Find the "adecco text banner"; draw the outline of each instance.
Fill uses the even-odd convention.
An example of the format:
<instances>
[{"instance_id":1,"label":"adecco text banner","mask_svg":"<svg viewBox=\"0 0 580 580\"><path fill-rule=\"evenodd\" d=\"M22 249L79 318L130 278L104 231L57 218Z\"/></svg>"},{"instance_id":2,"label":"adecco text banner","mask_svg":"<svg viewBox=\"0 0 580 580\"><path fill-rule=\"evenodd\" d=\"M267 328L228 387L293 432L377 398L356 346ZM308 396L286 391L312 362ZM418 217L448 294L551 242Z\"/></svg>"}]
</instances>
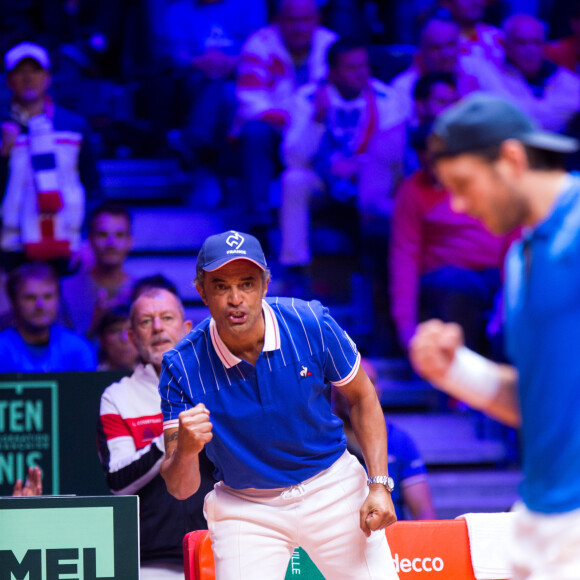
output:
<instances>
[{"instance_id":1,"label":"adecco text banner","mask_svg":"<svg viewBox=\"0 0 580 580\"><path fill-rule=\"evenodd\" d=\"M467 528L465 520L436 520L430 521L398 522L385 530L396 570L401 580L475 580L471 560ZM298 573L307 580L318 580L323 577L304 551L300 549L295 552L286 574L285 580L292 578L293 573ZM293 566L295 558L303 568L296 572Z\"/></svg>"},{"instance_id":2,"label":"adecco text banner","mask_svg":"<svg viewBox=\"0 0 580 580\"><path fill-rule=\"evenodd\" d=\"M467 528L465 520L436 520L430 521L398 522L386 530L386 534L396 568L401 580L429 579L454 580L475 580L471 560Z\"/></svg>"}]
</instances>

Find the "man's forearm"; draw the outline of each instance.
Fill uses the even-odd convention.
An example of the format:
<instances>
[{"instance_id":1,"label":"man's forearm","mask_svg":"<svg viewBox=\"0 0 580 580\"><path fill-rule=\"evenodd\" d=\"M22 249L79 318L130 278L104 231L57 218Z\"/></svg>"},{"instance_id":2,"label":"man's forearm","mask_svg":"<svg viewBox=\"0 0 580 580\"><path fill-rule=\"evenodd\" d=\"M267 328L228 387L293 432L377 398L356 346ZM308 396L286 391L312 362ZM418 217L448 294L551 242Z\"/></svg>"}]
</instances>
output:
<instances>
[{"instance_id":1,"label":"man's forearm","mask_svg":"<svg viewBox=\"0 0 580 580\"><path fill-rule=\"evenodd\" d=\"M374 389L369 389L364 395L353 402L350 408L350 417L352 425L364 456L368 474L371 477L388 474L387 436L384 417ZM369 486L369 492L360 510L361 518L361 529L368 537L372 531L376 531L390 525L396 521L396 516L392 498L386 487L379 483L374 483ZM365 375L366 381L370 382Z\"/></svg>"},{"instance_id":2,"label":"man's forearm","mask_svg":"<svg viewBox=\"0 0 580 580\"><path fill-rule=\"evenodd\" d=\"M201 477L199 467L199 455L196 453L185 454L180 451L177 445L177 432L165 438L166 456L161 466L160 471L161 475L165 481L168 491L175 497L181 500L186 499L196 493L200 486L201 482Z\"/></svg>"},{"instance_id":3,"label":"man's forearm","mask_svg":"<svg viewBox=\"0 0 580 580\"><path fill-rule=\"evenodd\" d=\"M496 396L487 406L484 410L489 415L507 425L515 428L519 428L521 424L521 416L518 391L518 375L516 369L509 365L499 364L500 382L500 389Z\"/></svg>"},{"instance_id":4,"label":"man's forearm","mask_svg":"<svg viewBox=\"0 0 580 580\"><path fill-rule=\"evenodd\" d=\"M444 376L436 382L437 386L450 395L465 402L474 408L478 409L511 426L518 427L521 420L517 390L518 376L516 369L509 365L496 363L463 346L455 350L453 362Z\"/></svg>"},{"instance_id":5,"label":"man's forearm","mask_svg":"<svg viewBox=\"0 0 580 580\"><path fill-rule=\"evenodd\" d=\"M352 426L364 457L369 476L388 475L388 458L386 424L382 410L373 391L353 404L350 409L350 417Z\"/></svg>"}]
</instances>

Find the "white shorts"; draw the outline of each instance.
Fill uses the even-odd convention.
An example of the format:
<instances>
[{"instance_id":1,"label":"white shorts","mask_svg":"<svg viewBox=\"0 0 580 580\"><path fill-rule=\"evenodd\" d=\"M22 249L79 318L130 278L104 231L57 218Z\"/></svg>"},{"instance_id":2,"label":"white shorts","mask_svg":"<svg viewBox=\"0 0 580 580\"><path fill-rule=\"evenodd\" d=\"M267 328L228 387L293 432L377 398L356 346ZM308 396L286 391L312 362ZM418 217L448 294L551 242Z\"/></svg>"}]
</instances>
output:
<instances>
[{"instance_id":1,"label":"white shorts","mask_svg":"<svg viewBox=\"0 0 580 580\"><path fill-rule=\"evenodd\" d=\"M518 503L514 511L516 511L514 546L512 550L513 558L513 580L580 580L580 509L562 514L543 514L530 511L522 504Z\"/></svg>"},{"instance_id":2,"label":"white shorts","mask_svg":"<svg viewBox=\"0 0 580 580\"><path fill-rule=\"evenodd\" d=\"M275 490L246 489L242 491L233 489L220 482L205 498L205 514L210 532L215 560L216 580L230 580L283 579L291 556L296 547L302 546L327 580L393 580L398 578L387 542L384 530L373 532L368 540L361 530L359 512L367 494L366 473L356 458L346 453L329 468L301 484Z\"/></svg>"}]
</instances>

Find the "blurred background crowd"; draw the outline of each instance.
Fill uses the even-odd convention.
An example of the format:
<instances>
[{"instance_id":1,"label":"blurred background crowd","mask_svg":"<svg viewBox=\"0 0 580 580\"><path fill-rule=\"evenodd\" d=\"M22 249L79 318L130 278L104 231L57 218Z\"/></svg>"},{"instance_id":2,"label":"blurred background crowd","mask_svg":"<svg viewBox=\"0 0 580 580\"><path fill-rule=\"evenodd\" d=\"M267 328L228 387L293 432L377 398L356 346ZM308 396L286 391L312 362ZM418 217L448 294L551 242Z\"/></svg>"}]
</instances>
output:
<instances>
[{"instance_id":1,"label":"blurred background crowd","mask_svg":"<svg viewBox=\"0 0 580 580\"><path fill-rule=\"evenodd\" d=\"M192 286L197 252L206 236L229 229L251 232L263 243L272 272L269 294L320 299L377 367L373 372L381 401L412 413L397 422L411 428L428 463L513 464L515 435L473 413L467 427L439 414L430 423L414 411L466 411L457 403L417 388L406 360L408 343L419 321L434 317L461 323L470 348L502 361L502 258L519 231L497 238L474 219L454 212L447 194L431 170L426 145L433 122L443 110L471 91L485 91L513 101L545 129L580 137L580 0L99 0L0 0L0 52L5 58L0 80L0 372L132 371L144 357L130 338L130 304L148 288L163 288L182 297L187 318L196 323L208 314ZM435 517L429 494L425 493L425 466L414 445L401 437L400 454L410 458L399 479L412 481L403 497L411 517ZM436 497L439 516L446 514L441 498L450 481L442 477ZM569 158L570 170L580 167L580 158ZM447 431L448 447L436 447Z\"/></svg>"},{"instance_id":2,"label":"blurred background crowd","mask_svg":"<svg viewBox=\"0 0 580 580\"><path fill-rule=\"evenodd\" d=\"M257 234L265 245L273 272L275 293L347 303L344 323L373 356L403 356L418 321L431 315L462 323L470 347L501 360L501 261L512 236L499 240L470 218L456 214L429 167L424 149L430 126L441 111L467 93L481 89L512 100L548 130L578 135L580 123L580 2L573 0L413 0L408 2L361 0L134 0L91 2L80 0L31 0L0 3L0 49L6 57L0 88L2 142L0 152L2 291L0 298L1 328L23 328L21 265L32 262L48 263L61 283L51 321L87 339L94 350L115 310L128 303L135 278L163 274L179 288L182 276L163 262L170 251L182 255L217 224ZM127 268L131 251L141 251L140 265ZM142 224L144 213L150 217L135 240L132 221ZM194 223L183 218L195 212Z\"/></svg>"}]
</instances>

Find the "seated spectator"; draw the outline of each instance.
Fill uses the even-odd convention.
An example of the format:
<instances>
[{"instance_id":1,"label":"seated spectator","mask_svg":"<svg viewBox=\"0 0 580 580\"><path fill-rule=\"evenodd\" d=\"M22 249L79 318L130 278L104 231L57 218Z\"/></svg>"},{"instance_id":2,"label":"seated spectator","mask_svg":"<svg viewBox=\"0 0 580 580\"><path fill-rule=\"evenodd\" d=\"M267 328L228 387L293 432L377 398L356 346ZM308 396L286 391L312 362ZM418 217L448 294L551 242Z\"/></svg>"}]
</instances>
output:
<instances>
[{"instance_id":1,"label":"seated spectator","mask_svg":"<svg viewBox=\"0 0 580 580\"><path fill-rule=\"evenodd\" d=\"M2 139L0 147L0 188L2 199L2 219L1 246L5 268L9 270L27 260L51 260L61 273L72 268L71 259L80 246L87 195L92 198L98 190L98 175L90 147L86 120L56 105L47 93L51 80L49 55L43 47L30 43L21 43L7 52L5 58L7 74L6 81L12 93L11 105L1 124Z\"/></svg>"},{"instance_id":2,"label":"seated spectator","mask_svg":"<svg viewBox=\"0 0 580 580\"><path fill-rule=\"evenodd\" d=\"M558 66L566 68L572 72L580 75L580 0L566 0L566 5L565 9L569 15L568 23L572 34L547 43L544 48L544 54L546 58Z\"/></svg>"},{"instance_id":3,"label":"seated spectator","mask_svg":"<svg viewBox=\"0 0 580 580\"><path fill-rule=\"evenodd\" d=\"M161 23L153 23L156 30L159 49L174 75L183 78L178 90L179 100L185 104L185 128L181 133L180 146L190 164L201 160L206 161L222 147L231 126L236 108L235 79L242 45L251 34L267 24L267 8L265 0L254 0L243 2L236 0L180 0L165 4Z\"/></svg>"},{"instance_id":4,"label":"seated spectator","mask_svg":"<svg viewBox=\"0 0 580 580\"><path fill-rule=\"evenodd\" d=\"M448 11L451 18L460 28L459 51L461 56L471 56L491 62L503 59L503 49L502 44L503 36L502 31L495 26L489 24L484 21L487 4L485 0L440 0L441 6Z\"/></svg>"},{"instance_id":5,"label":"seated spectator","mask_svg":"<svg viewBox=\"0 0 580 580\"><path fill-rule=\"evenodd\" d=\"M216 483L212 475L213 467L203 451L199 454L201 488L185 501L176 500L168 491L160 473L160 467L165 451L160 398L158 387L163 354L174 347L191 328L191 321L186 320L182 303L178 297L164 289L152 288L138 296L131 309L129 336L139 353L140 362L131 375L107 387L102 395L98 431L98 451L111 493L118 495L140 495L140 576L141 580L184 579L182 541L188 531L207 528L203 512L203 499Z\"/></svg>"},{"instance_id":6,"label":"seated spectator","mask_svg":"<svg viewBox=\"0 0 580 580\"><path fill-rule=\"evenodd\" d=\"M436 514L433 506L431 494L426 477L427 471L425 464L411 436L385 418L387 428L388 454L388 467L389 475L394 479L395 487L391 495L397 515L397 520L405 520L408 512L413 520L429 520L436 519ZM347 448L364 466L364 460L350 421L347 399L338 388L333 388L332 393L333 412L343 421L344 425L343 429L347 438ZM361 358L361 365L367 373L376 389L378 385L378 374L376 368L369 359Z\"/></svg>"},{"instance_id":7,"label":"seated spectator","mask_svg":"<svg viewBox=\"0 0 580 580\"><path fill-rule=\"evenodd\" d=\"M119 305L107 311L103 315L97 328L97 336L99 344L99 349L98 356L99 362L97 370L121 370L132 371L138 363L138 352L133 342L129 339L128 334L130 326L129 307L126 305Z\"/></svg>"},{"instance_id":8,"label":"seated spectator","mask_svg":"<svg viewBox=\"0 0 580 580\"><path fill-rule=\"evenodd\" d=\"M94 338L103 313L114 306L128 302L130 296L133 280L123 267L132 247L133 241L131 233L131 218L127 208L106 202L95 209L90 218L88 238L94 257L94 262L90 267L84 266L76 273L62 279L62 295L65 321L77 331L92 339Z\"/></svg>"},{"instance_id":9,"label":"seated spectator","mask_svg":"<svg viewBox=\"0 0 580 580\"><path fill-rule=\"evenodd\" d=\"M364 46L345 40L337 40L328 50L329 73L325 82L308 84L298 92L290 126L285 136L282 148L287 168L283 173L280 215L281 247L280 262L287 266L304 266L311 262L309 242L309 210L312 202L325 207L334 204L344 204L359 212L363 219L389 215L389 194L401 175L404 147L405 131L400 103L394 91L383 83L371 77L367 50Z\"/></svg>"},{"instance_id":10,"label":"seated spectator","mask_svg":"<svg viewBox=\"0 0 580 580\"><path fill-rule=\"evenodd\" d=\"M434 73L448 73L456 76L456 86L460 97L480 88L475 73L477 66L478 60L473 58L459 58L459 39L460 29L455 23L437 18L433 18L426 23L421 32L418 50L412 65L393 79L390 84L397 92L405 104L408 118L410 123L416 125L418 122L414 114L413 90L419 78L425 74Z\"/></svg>"},{"instance_id":11,"label":"seated spectator","mask_svg":"<svg viewBox=\"0 0 580 580\"><path fill-rule=\"evenodd\" d=\"M327 76L326 53L329 45L337 38L335 33L318 25L318 10L315 0L281 0L273 24L259 30L248 39L242 48L236 94L239 104L233 133L238 135L241 154L242 190L240 194L246 210L251 207L253 221L270 221L269 191L272 181L280 171L278 151L283 132L289 124L292 99L298 87L310 82L318 82Z\"/></svg>"},{"instance_id":12,"label":"seated spectator","mask_svg":"<svg viewBox=\"0 0 580 580\"><path fill-rule=\"evenodd\" d=\"M413 89L414 115L418 120L420 124L431 122L445 109L459 99L459 94L457 90L457 82L454 74L447 72L436 72L426 74L420 77L417 81Z\"/></svg>"},{"instance_id":13,"label":"seated spectator","mask_svg":"<svg viewBox=\"0 0 580 580\"><path fill-rule=\"evenodd\" d=\"M42 481L42 472L38 466L29 467L27 477L24 483L23 483L22 479L18 479L15 483L13 490L12 497L23 497L38 496L42 495L43 490Z\"/></svg>"},{"instance_id":14,"label":"seated spectator","mask_svg":"<svg viewBox=\"0 0 580 580\"><path fill-rule=\"evenodd\" d=\"M482 63L478 75L481 89L511 101L533 118L543 128L550 131L562 132L572 117L580 108L580 77L566 69L553 64L544 58L545 33L543 24L533 16L522 14L509 17L504 24L505 40L505 59L500 64Z\"/></svg>"},{"instance_id":15,"label":"seated spectator","mask_svg":"<svg viewBox=\"0 0 580 580\"><path fill-rule=\"evenodd\" d=\"M413 106L412 115L418 126L408 125L408 137L405 158L406 167L405 173L410 174L421 166L418 159L414 141L417 136L421 134L420 127L425 127L435 119L440 112L459 99L455 74L441 72L439 73L427 73L418 79L413 89Z\"/></svg>"},{"instance_id":16,"label":"seated spectator","mask_svg":"<svg viewBox=\"0 0 580 580\"><path fill-rule=\"evenodd\" d=\"M402 182L396 194L392 223L392 234L389 260L391 313L401 346L406 349L419 321L431 318L457 322L463 327L466 342L473 350L489 354L490 347L486 333L487 323L493 312L501 281L500 270L510 237L495 236L473 218L453 211L448 192L441 187L431 170L426 153L426 142L430 127L422 126L414 137L419 157L423 166Z\"/></svg>"},{"instance_id":17,"label":"seated spectator","mask_svg":"<svg viewBox=\"0 0 580 580\"><path fill-rule=\"evenodd\" d=\"M96 359L92 347L85 338L56 323L59 307L59 279L53 268L47 264L38 262L31 262L18 267L10 273L7 283L7 291L13 310L14 324L0 332L0 359L2 372L41 372L92 371L96 369Z\"/></svg>"}]
</instances>

